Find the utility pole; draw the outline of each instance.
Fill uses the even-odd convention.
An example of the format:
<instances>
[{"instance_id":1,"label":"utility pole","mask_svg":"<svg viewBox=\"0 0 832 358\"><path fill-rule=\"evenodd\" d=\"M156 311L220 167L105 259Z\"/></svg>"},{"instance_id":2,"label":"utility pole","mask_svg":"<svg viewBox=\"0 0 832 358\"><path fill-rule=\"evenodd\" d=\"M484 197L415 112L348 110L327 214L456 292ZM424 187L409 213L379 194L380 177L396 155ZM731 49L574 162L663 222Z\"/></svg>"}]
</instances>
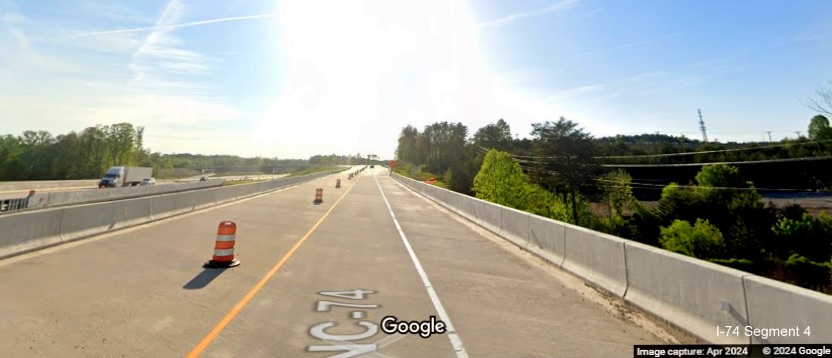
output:
<instances>
[{"instance_id":1,"label":"utility pole","mask_svg":"<svg viewBox=\"0 0 832 358\"><path fill-rule=\"evenodd\" d=\"M701 109L696 110L698 111L699 120L700 130L702 132L703 140L704 142L708 142L706 131L706 129L703 118L702 117Z\"/></svg>"},{"instance_id":2,"label":"utility pole","mask_svg":"<svg viewBox=\"0 0 832 358\"><path fill-rule=\"evenodd\" d=\"M766 132L768 135L769 140L770 144L772 142L771 135L771 131L766 131Z\"/></svg>"}]
</instances>

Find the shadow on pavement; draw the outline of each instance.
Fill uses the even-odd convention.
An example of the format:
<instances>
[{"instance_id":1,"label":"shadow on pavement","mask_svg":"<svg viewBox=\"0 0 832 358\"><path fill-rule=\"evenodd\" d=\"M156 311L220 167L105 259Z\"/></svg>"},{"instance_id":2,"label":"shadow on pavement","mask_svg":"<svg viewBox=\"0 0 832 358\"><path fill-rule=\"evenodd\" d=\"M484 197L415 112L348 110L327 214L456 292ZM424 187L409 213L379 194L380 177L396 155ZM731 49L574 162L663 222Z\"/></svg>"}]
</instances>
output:
<instances>
[{"instance_id":1,"label":"shadow on pavement","mask_svg":"<svg viewBox=\"0 0 832 358\"><path fill-rule=\"evenodd\" d=\"M200 289L205 287L209 284L216 278L225 271L225 269L209 268L205 268L201 273L196 276L183 286L183 289L187 289L191 290L196 289Z\"/></svg>"}]
</instances>

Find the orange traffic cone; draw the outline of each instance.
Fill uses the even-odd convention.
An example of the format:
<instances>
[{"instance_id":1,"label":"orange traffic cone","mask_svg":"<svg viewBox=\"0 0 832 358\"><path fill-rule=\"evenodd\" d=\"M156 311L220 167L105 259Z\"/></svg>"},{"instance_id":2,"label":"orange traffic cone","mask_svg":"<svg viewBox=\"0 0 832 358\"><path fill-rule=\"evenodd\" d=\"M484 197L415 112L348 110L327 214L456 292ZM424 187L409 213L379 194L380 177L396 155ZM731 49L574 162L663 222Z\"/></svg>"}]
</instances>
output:
<instances>
[{"instance_id":1,"label":"orange traffic cone","mask_svg":"<svg viewBox=\"0 0 832 358\"><path fill-rule=\"evenodd\" d=\"M318 188L317 190L316 188L316 194L315 199L313 203L316 204L318 204L322 203L323 190L322 188Z\"/></svg>"},{"instance_id":2,"label":"orange traffic cone","mask_svg":"<svg viewBox=\"0 0 832 358\"><path fill-rule=\"evenodd\" d=\"M213 256L211 260L205 263L203 267L208 268L225 268L237 266L241 263L235 258L234 249L236 238L236 223L229 221L224 221L219 224Z\"/></svg>"}]
</instances>

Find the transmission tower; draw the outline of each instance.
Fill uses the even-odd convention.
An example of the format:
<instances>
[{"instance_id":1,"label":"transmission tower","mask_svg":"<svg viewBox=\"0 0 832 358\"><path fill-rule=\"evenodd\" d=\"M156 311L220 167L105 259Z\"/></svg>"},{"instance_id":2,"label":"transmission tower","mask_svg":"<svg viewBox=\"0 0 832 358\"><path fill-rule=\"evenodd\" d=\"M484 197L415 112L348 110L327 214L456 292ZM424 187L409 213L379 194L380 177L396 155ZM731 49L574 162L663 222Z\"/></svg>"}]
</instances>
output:
<instances>
[{"instance_id":1,"label":"transmission tower","mask_svg":"<svg viewBox=\"0 0 832 358\"><path fill-rule=\"evenodd\" d=\"M701 109L698 109L699 122L700 128L699 128L702 133L704 142L708 142L707 133L706 134L706 129L703 118L702 119Z\"/></svg>"}]
</instances>

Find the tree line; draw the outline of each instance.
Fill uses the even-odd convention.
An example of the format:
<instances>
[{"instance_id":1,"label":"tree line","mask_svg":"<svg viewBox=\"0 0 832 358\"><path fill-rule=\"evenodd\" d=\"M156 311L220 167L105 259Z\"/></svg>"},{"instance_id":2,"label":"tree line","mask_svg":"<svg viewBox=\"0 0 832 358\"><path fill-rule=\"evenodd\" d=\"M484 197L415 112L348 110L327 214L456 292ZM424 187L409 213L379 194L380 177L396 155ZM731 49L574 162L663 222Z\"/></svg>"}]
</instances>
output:
<instances>
[{"instance_id":1,"label":"tree line","mask_svg":"<svg viewBox=\"0 0 832 358\"><path fill-rule=\"evenodd\" d=\"M437 178L436 185L503 205L732 267L818 290L832 293L832 218L810 216L799 206L777 207L763 201L753 184L754 178L745 177L736 166L723 164L703 165L693 176L658 187L661 193L656 207L638 201L633 193L633 177L626 169L607 165L611 154L630 156L759 147L759 144L699 143L675 137L649 135L625 137L595 138L570 120L563 119L532 124L529 139L513 138L509 125L502 119L479 129L469 137L467 127L460 123L441 122L428 125L421 131L411 126L403 128L398 140L396 172L420 180ZM826 117L816 116L809 121L809 137L783 141L775 148L715 152L725 161L763 160L830 155L832 130ZM642 158L629 158L638 164Z\"/></svg>"},{"instance_id":2,"label":"tree line","mask_svg":"<svg viewBox=\"0 0 832 358\"><path fill-rule=\"evenodd\" d=\"M280 172L315 165L354 164L367 164L371 162L370 157L362 157L361 154L342 156L333 155L329 156L316 155L308 159L246 158L230 155L205 155L184 153L168 154L153 152L144 146L144 128L130 123L119 123L110 125L98 125L64 134L54 135L47 131L25 131L20 135L0 134L0 181L97 179L111 166L136 166L153 167L156 177L200 174L204 170L212 172L260 172L265 173Z\"/></svg>"},{"instance_id":3,"label":"tree line","mask_svg":"<svg viewBox=\"0 0 832 358\"><path fill-rule=\"evenodd\" d=\"M120 164L131 165L144 164L151 160L151 154L143 148L144 128L127 123L120 123L104 126L100 125L87 128L82 131L54 136L49 131L24 131L21 136L5 135L0 136L0 180L76 179L86 179L99 177L108 166Z\"/></svg>"}]
</instances>

